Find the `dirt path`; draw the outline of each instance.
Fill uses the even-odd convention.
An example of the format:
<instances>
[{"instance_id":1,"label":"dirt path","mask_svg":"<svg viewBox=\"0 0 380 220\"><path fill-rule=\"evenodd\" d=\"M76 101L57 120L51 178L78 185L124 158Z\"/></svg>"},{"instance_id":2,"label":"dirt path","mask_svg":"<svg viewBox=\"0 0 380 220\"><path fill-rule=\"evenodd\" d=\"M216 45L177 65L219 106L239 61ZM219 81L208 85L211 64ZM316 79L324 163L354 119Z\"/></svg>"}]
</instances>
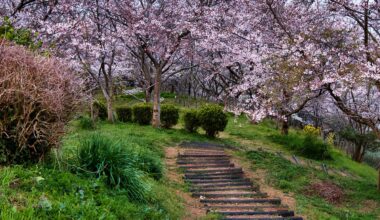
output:
<instances>
[{"instance_id":1,"label":"dirt path","mask_svg":"<svg viewBox=\"0 0 380 220\"><path fill-rule=\"evenodd\" d=\"M242 162L236 158L232 158L224 149L215 147L207 147L207 144L200 144L199 147L192 145L191 147L183 148L167 148L166 152L170 178L176 181L184 183L182 179L189 185L191 194L180 192L181 196L186 200L186 207L189 214L185 219L197 219L202 218L208 211L222 215L224 219L233 219L237 220L252 219L288 219L299 220L303 217L296 217L292 210L295 206L295 202L293 198L265 185L263 181L262 173L249 171L249 165ZM184 175L178 174L179 169L184 170Z\"/></svg>"},{"instance_id":2,"label":"dirt path","mask_svg":"<svg viewBox=\"0 0 380 220\"><path fill-rule=\"evenodd\" d=\"M192 197L190 193L185 192L182 190L176 190L177 196L178 194L183 200L186 212L183 220L201 219L206 216L206 210L201 203L197 199ZM165 151L165 159L167 170L166 174L169 179L175 183L180 185L185 186L186 183L184 181L183 176L180 172L176 163L178 154L182 151L179 147L167 147Z\"/></svg>"}]
</instances>

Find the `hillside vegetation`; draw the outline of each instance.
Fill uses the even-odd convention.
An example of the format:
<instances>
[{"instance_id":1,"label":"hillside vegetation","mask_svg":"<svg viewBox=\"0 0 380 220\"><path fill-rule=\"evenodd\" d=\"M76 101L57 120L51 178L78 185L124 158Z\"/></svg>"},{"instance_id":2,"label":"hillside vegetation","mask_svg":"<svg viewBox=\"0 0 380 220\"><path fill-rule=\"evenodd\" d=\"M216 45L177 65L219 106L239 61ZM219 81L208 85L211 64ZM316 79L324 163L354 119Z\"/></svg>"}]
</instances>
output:
<instances>
[{"instance_id":1,"label":"hillside vegetation","mask_svg":"<svg viewBox=\"0 0 380 220\"><path fill-rule=\"evenodd\" d=\"M100 218L105 219L180 219L187 211L183 204L183 200L175 191L186 191L188 187L173 182L165 175L164 158L164 148L185 141L214 142L234 147L231 153L237 158L250 166L253 172L258 170L263 171L263 175L256 177L264 179L267 185L284 192L296 200L295 211L309 219L377 219L380 215L380 194L376 189L377 171L364 164L359 164L350 160L347 156L329 145L330 158L325 160L307 159L289 147L306 135L304 131L291 129L288 139L282 141L279 129L273 121L268 120L256 125L252 124L243 116L237 118L230 115L226 130L214 138L207 138L203 129L198 129L198 133L189 133L184 129L183 118L184 110L181 106L180 123L171 129L155 129L148 125L143 126L130 122L126 123L118 122L114 124L100 121L87 128L85 117L72 121L67 128L68 133L63 137L61 150L53 153L49 159L37 165L3 167L0 171L1 186L0 195L0 219L53 219L65 219L69 218L80 219ZM95 136L101 136L120 144L131 152L131 160L144 161L138 168L142 179L149 187L143 200L134 200L125 189L109 187L106 173L97 176L81 170L77 156L78 150L84 141ZM163 177L156 178L154 174L161 172L159 166L162 166ZM332 197L325 196L324 186L328 192L337 195ZM328 174L321 168L323 163L327 166ZM300 163L298 164L291 158L294 154ZM209 218L219 218L210 214Z\"/></svg>"}]
</instances>

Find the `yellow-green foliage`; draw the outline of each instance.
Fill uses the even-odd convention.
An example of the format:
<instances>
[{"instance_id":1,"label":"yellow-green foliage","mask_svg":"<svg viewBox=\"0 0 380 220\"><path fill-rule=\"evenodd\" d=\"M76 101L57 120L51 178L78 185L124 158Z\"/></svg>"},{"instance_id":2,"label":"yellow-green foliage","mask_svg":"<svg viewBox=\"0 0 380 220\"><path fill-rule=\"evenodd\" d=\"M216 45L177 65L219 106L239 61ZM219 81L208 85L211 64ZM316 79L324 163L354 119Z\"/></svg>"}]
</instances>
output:
<instances>
[{"instance_id":1,"label":"yellow-green foliage","mask_svg":"<svg viewBox=\"0 0 380 220\"><path fill-rule=\"evenodd\" d=\"M326 139L326 141L330 146L334 145L335 133L329 133Z\"/></svg>"},{"instance_id":2,"label":"yellow-green foliage","mask_svg":"<svg viewBox=\"0 0 380 220\"><path fill-rule=\"evenodd\" d=\"M307 125L305 126L304 126L303 130L306 134L314 136L319 136L321 133L321 129L317 127L311 126L313 125Z\"/></svg>"}]
</instances>

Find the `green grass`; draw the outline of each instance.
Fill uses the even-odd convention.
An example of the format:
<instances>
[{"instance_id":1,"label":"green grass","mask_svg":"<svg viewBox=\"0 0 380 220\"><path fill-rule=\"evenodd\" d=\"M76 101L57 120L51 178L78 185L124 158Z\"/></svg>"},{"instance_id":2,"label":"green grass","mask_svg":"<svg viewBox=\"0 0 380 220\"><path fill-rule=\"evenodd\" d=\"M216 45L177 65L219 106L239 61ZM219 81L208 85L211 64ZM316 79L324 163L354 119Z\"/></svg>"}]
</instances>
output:
<instances>
[{"instance_id":1,"label":"green grass","mask_svg":"<svg viewBox=\"0 0 380 220\"><path fill-rule=\"evenodd\" d=\"M178 198L172 195L169 190L161 184L155 184L156 200L151 204L140 204L129 202L126 192L112 190L104 184L104 180L94 178L84 177L63 171L36 166L26 168L19 166L2 168L0 175L1 180L5 175L7 180L3 182L0 192L0 219L90 219L151 219L178 218L181 214L182 207L178 204Z\"/></svg>"},{"instance_id":2,"label":"green grass","mask_svg":"<svg viewBox=\"0 0 380 220\"><path fill-rule=\"evenodd\" d=\"M144 179L151 185L146 201L132 201L128 196L128 192L122 189L115 189L107 185L104 176L88 175L77 170L76 154L82 140L92 135L100 134L116 142L124 143L131 149L140 154L143 166L138 168L149 173L159 173L154 170L157 166L149 162L156 163L154 158L149 158L148 153L163 162L165 147L173 146L183 141L191 141L212 142L237 146L236 156L247 161L252 165L252 169L261 169L267 171L265 178L266 184L295 196L297 202L295 211L311 219L377 219L380 215L380 209L375 209L380 203L380 193L376 191L376 184L377 172L369 166L351 161L347 156L335 149L331 149L332 159L323 161L314 161L315 164L325 163L331 168L348 171L354 175L345 177L337 174L326 174L322 171L314 168L298 166L274 153L280 151L286 156L293 154L285 144L273 141L273 136L280 134L274 121L267 120L259 124L252 124L244 117L230 117L226 130L217 139L208 139L204 134L203 130L199 128L199 133L189 133L184 130L182 120L172 129L155 129L150 126L142 126L132 123L117 123L97 122L94 129L88 129L78 120L71 122L67 129L67 133L63 139L61 150L45 163L26 167L16 166L0 168L0 219L181 219L185 211L182 199L177 196L175 190L181 190L186 191L186 184L179 184L169 180L165 175L166 168L163 167L163 177L145 175ZM310 184L321 181L333 182L338 185L344 190L345 196L340 204L331 204L317 196L312 196L306 192ZM129 100L116 99L116 105L130 105ZM203 219L217 219L221 216L210 214ZM294 135L301 131L291 129L290 133ZM174 101L169 97L166 101ZM367 204L375 204L374 208Z\"/></svg>"},{"instance_id":3,"label":"green grass","mask_svg":"<svg viewBox=\"0 0 380 220\"><path fill-rule=\"evenodd\" d=\"M268 120L256 125L248 123L246 117L239 117L235 124L234 119L231 119L226 131L230 134L230 139L241 144L241 150L235 153L238 157L250 163L253 170L258 169L265 170L267 174L265 180L268 185L294 195L297 203L295 211L311 219L376 219L380 218L380 209L375 207L380 207L380 192L376 190L377 171L366 164L360 164L353 161L337 149L331 149L332 159L321 161L313 161L313 164L319 165L323 163L327 164L329 168L333 168L337 170L344 170L354 175L352 176L344 176L332 173L328 174L319 169L307 166L302 166L293 164L286 158L278 156L275 152L281 152L288 157L295 152L290 150L286 143L278 143L272 137L280 134L274 122ZM310 185L322 181L331 182L341 187L345 193L341 204L332 204L317 196L310 195L307 190ZM290 136L302 133L302 131L291 129ZM299 159L308 160L302 157L299 157Z\"/></svg>"},{"instance_id":4,"label":"green grass","mask_svg":"<svg viewBox=\"0 0 380 220\"><path fill-rule=\"evenodd\" d=\"M104 178L98 178L76 172L75 163L76 152L83 139L94 134L100 134L113 140L127 143L129 148L134 148L137 152L142 154L147 153L157 155L163 160L165 146L172 146L183 141L205 141L209 140L203 135L197 134L190 134L181 129L154 129L150 126L140 126L136 124L98 122L95 130L82 129L79 121L73 121L68 127L68 134L62 139L62 148L58 156L59 160L51 159L53 162L26 167L16 166L0 168L0 219L180 219L184 212L181 199L173 191L184 187L171 183L166 177L156 180L147 176L147 180L150 184L151 188L146 202L134 202L129 199L128 194L124 189L116 190L106 185ZM143 164L151 158L140 157L142 165L141 169L149 169L148 164Z\"/></svg>"}]
</instances>

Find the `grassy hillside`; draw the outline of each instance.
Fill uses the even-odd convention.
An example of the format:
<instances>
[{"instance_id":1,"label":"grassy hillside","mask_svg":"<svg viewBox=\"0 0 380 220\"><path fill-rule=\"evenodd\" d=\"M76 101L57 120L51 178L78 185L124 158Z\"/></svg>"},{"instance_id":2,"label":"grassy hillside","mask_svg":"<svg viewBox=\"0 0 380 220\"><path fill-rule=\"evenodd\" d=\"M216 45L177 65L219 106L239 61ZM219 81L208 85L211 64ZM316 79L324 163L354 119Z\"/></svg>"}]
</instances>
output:
<instances>
[{"instance_id":1,"label":"grassy hillside","mask_svg":"<svg viewBox=\"0 0 380 220\"><path fill-rule=\"evenodd\" d=\"M297 155L300 164L293 163L291 155L296 154L284 143L280 144L276 138L279 134L275 124L269 120L256 125L250 124L245 117L234 118L230 117L226 131L222 133L215 139L206 138L203 131L199 130L199 134L189 134L182 129L182 123L171 129L154 129L150 126L141 126L134 124L98 122L95 130L85 130L80 127L78 121L73 121L67 128L67 134L62 141L61 151L43 164L31 166L16 166L0 168L0 219L139 219L181 219L186 211L182 199L174 192L187 188L173 183L165 176L158 181L146 175L146 181L150 182L149 199L144 202L131 201L125 191L121 189L112 189L106 185L103 178L97 178L76 171L75 157L78 147L83 139L94 134L108 137L117 142L121 142L139 151L158 156L163 164L165 147L174 145L183 141L202 141L223 143L236 146L238 150L231 152L238 158L251 166L253 172L260 170L258 178L265 179L265 183L269 186L282 191L295 198L296 202L296 212L310 219L376 219L380 217L380 192L376 192L376 184L377 172L371 167L351 161L348 157L335 149L331 148L332 159L323 161L310 160ZM338 190L338 197L331 202L327 201L323 193L318 187L325 188L333 193ZM302 131L290 130L291 136L298 137L304 135ZM326 164L329 170L328 174L321 169L321 164ZM121 100L117 100L117 105L127 105Z\"/></svg>"},{"instance_id":2,"label":"grassy hillside","mask_svg":"<svg viewBox=\"0 0 380 220\"><path fill-rule=\"evenodd\" d=\"M376 189L377 171L369 166L364 164L360 164L350 160L347 156L333 148L330 148L332 159L320 161L310 160L297 155L300 164L296 164L292 157L293 153L286 144L278 144L275 138L279 133L274 123L270 121L265 121L257 125L250 124L243 116L233 122L229 123L226 131L229 135L228 138L241 144L241 151L236 152L236 155L243 160L251 164L253 170L263 170L266 174L264 178L267 184L281 190L294 196L296 200L296 211L311 219L380 219L380 193ZM329 202L324 199L320 194L327 193L333 194L335 191L330 186L338 186L336 190L341 191L342 195L338 195L337 201ZM290 136L300 136L304 135L302 131L290 130ZM328 174L321 168L323 164L327 164ZM322 189L325 185L327 192Z\"/></svg>"}]
</instances>

